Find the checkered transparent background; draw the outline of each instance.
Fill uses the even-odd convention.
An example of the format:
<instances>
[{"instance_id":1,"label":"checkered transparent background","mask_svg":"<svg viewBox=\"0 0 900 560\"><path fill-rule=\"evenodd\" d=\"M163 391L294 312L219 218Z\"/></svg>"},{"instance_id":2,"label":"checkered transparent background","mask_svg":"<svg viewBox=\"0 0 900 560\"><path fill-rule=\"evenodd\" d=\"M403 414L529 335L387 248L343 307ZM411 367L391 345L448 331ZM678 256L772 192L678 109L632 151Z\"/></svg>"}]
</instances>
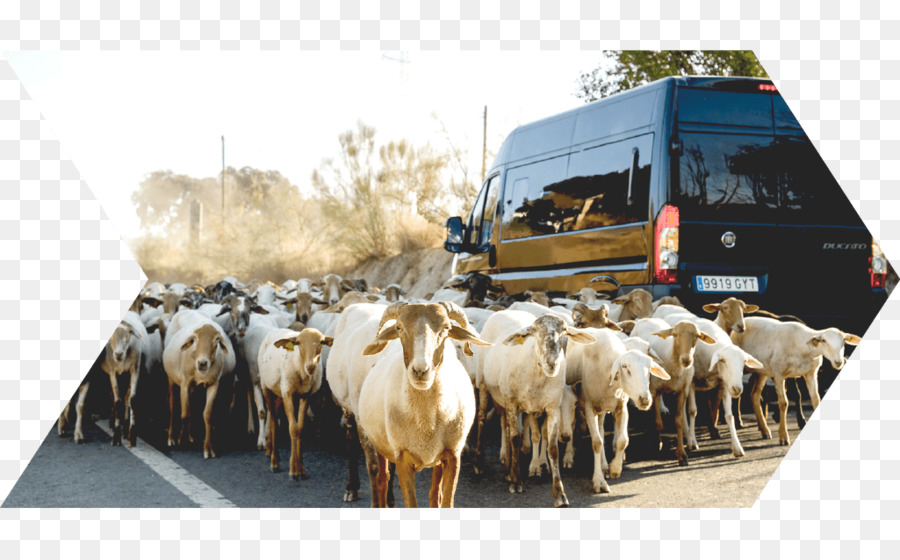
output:
<instances>
[{"instance_id":1,"label":"checkered transparent background","mask_svg":"<svg viewBox=\"0 0 900 560\"><path fill-rule=\"evenodd\" d=\"M889 258L900 263L900 213L897 151L900 146L900 8L888 2L805 4L736 2L723 7L713 2L584 1L559 6L549 2L376 3L357 1L262 2L253 8L233 2L40 2L0 2L0 50L359 50L546 50L566 52L607 48L682 49L754 49ZM0 510L0 556L161 556L302 554L363 556L431 553L450 556L475 554L551 558L577 553L655 556L764 556L891 555L900 537L900 343L900 304L895 296L886 306L753 507L745 510L535 510L375 511L350 509L267 510L65 509ZM5 61L0 60L0 433L0 496L6 496L145 279L91 192Z\"/></svg>"}]
</instances>

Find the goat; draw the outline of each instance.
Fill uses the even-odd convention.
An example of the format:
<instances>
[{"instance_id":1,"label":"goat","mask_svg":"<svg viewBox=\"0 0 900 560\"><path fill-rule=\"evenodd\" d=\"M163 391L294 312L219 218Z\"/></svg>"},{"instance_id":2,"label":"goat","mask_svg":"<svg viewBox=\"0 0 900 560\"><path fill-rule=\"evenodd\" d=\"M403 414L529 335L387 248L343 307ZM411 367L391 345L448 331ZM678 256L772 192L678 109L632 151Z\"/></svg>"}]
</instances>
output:
<instances>
[{"instance_id":1,"label":"goat","mask_svg":"<svg viewBox=\"0 0 900 560\"><path fill-rule=\"evenodd\" d=\"M400 302L389 306L384 310L375 339L362 351L365 356L376 355L387 349L377 360L362 386L359 398L359 428L374 448L376 462L377 472L372 489L379 507L387 504L388 462L394 463L406 507L417 507L414 482L415 472L427 467L434 467L429 500L431 507L453 507L460 465L460 456L475 415L475 401L471 383L450 342L454 340L481 346L490 346L467 328L467 319L462 309L454 304L411 304ZM389 346L389 341L399 339L401 344ZM394 319L395 325L387 326Z\"/></svg>"},{"instance_id":2,"label":"goat","mask_svg":"<svg viewBox=\"0 0 900 560\"><path fill-rule=\"evenodd\" d=\"M292 480L307 479L307 474L302 462L301 439L308 403L308 398L320 389L323 379L322 364L320 360L322 347L331 345L334 340L313 329L305 329L299 333L288 329L277 329L268 333L259 349L258 356L259 378L266 395L267 409L267 440L266 451L272 472L279 472L279 454L276 442L275 414L282 403L288 420L291 443L291 454L289 474ZM294 396L299 396L295 411Z\"/></svg>"}]
</instances>

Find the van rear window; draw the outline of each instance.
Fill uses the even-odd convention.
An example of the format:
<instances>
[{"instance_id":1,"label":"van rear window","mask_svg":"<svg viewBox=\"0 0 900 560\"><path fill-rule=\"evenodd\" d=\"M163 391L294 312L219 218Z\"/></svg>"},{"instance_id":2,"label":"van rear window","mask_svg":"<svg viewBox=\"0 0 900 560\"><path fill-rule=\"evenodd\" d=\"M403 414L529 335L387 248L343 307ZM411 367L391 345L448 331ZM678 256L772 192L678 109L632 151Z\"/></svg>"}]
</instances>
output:
<instances>
[{"instance_id":1,"label":"van rear window","mask_svg":"<svg viewBox=\"0 0 900 560\"><path fill-rule=\"evenodd\" d=\"M683 153L680 157L678 182L673 188L672 200L679 207L683 219L709 221L805 224L862 225L858 215L808 139L799 137L777 137L757 135L733 135L702 133L682 133Z\"/></svg>"}]
</instances>

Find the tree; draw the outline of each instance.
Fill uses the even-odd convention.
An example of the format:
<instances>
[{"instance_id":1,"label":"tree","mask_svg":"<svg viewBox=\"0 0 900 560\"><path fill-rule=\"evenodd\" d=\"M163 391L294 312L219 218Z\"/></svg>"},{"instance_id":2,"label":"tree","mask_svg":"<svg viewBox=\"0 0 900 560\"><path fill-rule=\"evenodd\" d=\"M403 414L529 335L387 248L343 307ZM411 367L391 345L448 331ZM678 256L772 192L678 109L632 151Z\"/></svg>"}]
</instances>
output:
<instances>
[{"instance_id":1,"label":"tree","mask_svg":"<svg viewBox=\"0 0 900 560\"><path fill-rule=\"evenodd\" d=\"M699 75L768 77L765 71L752 51L605 51L599 67L580 75L575 95L589 102L669 76L678 75Z\"/></svg>"}]
</instances>

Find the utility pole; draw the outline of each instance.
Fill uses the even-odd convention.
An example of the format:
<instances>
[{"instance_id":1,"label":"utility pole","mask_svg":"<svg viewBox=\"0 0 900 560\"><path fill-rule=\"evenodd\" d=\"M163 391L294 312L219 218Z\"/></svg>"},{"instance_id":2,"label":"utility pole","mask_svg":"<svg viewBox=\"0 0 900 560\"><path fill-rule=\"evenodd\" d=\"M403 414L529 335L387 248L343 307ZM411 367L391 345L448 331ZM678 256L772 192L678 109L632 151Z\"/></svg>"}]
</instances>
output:
<instances>
[{"instance_id":1,"label":"utility pole","mask_svg":"<svg viewBox=\"0 0 900 560\"><path fill-rule=\"evenodd\" d=\"M486 171L486 146L487 124L487 105L484 106L483 125L483 146L482 169L482 184L484 183Z\"/></svg>"},{"instance_id":2,"label":"utility pole","mask_svg":"<svg viewBox=\"0 0 900 560\"><path fill-rule=\"evenodd\" d=\"M224 221L225 211L225 146L224 135L221 136L222 150L222 181L221 190L222 218Z\"/></svg>"}]
</instances>

